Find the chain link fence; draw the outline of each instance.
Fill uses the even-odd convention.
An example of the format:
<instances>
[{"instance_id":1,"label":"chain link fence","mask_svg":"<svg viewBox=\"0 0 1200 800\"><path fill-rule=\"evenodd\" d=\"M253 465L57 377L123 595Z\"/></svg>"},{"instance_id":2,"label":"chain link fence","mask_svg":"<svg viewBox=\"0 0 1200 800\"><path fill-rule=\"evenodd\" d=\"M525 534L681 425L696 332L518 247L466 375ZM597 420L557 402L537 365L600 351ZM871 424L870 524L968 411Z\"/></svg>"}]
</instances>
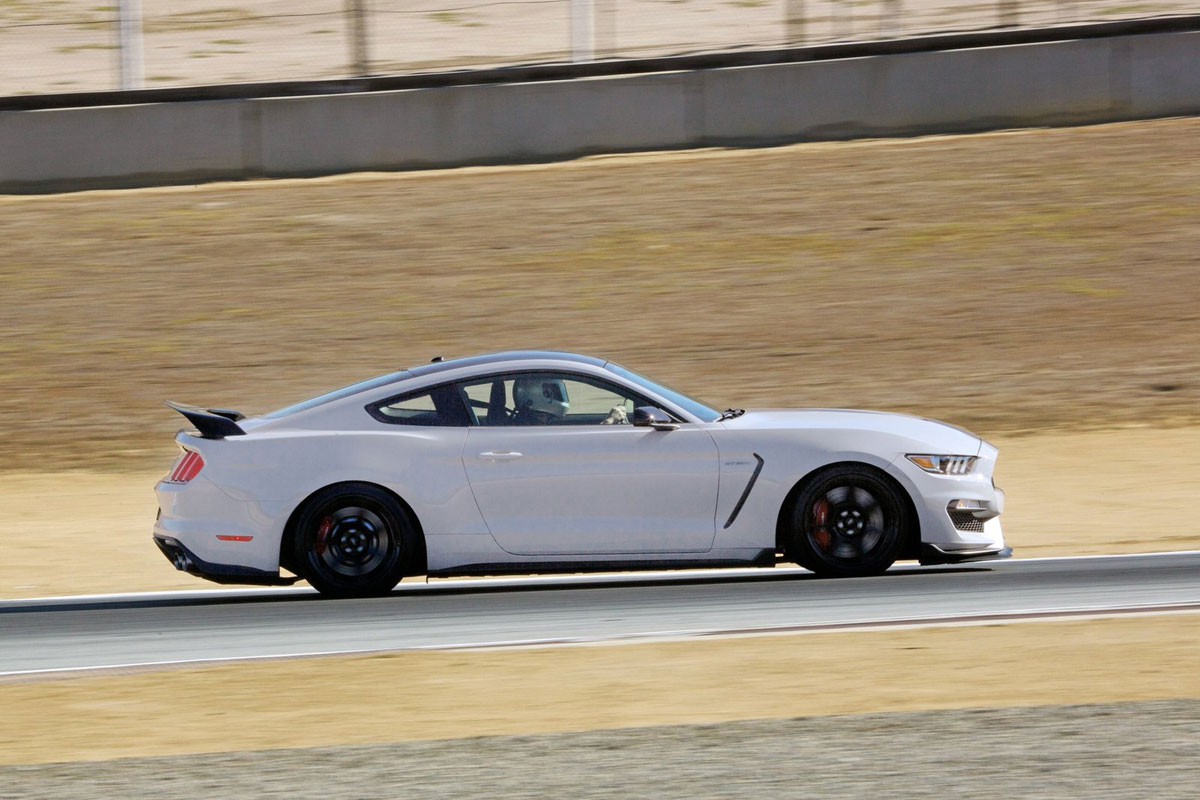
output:
<instances>
[{"instance_id":1,"label":"chain link fence","mask_svg":"<svg viewBox=\"0 0 1200 800\"><path fill-rule=\"evenodd\" d=\"M972 3L949 0L239 0L108 0L5 0L0 0L0 95L32 94L374 75L540 63L653 56L896 37L1003 27L1024 27L1200 12L1200 0L981 0Z\"/></svg>"}]
</instances>

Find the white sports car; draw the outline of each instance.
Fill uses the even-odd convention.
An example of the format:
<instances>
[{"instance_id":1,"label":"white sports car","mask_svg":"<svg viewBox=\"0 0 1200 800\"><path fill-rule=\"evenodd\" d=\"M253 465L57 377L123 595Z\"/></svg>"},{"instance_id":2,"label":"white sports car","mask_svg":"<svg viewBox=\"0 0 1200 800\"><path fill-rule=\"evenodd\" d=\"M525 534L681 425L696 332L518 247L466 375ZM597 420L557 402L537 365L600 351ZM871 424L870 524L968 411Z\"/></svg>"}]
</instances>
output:
<instances>
[{"instance_id":1,"label":"white sports car","mask_svg":"<svg viewBox=\"0 0 1200 800\"><path fill-rule=\"evenodd\" d=\"M1005 497L991 479L998 450L978 437L943 422L890 413L828 409L721 411L601 358L532 350L434 362L365 381L251 420L234 411L169 404L196 428L177 434L181 457L156 489L160 508L153 539L178 569L222 583L287 584L303 578L327 596L363 596L387 593L403 577L772 565L790 560L826 577L881 574L900 558L931 564L1008 557L999 521Z\"/></svg>"}]
</instances>

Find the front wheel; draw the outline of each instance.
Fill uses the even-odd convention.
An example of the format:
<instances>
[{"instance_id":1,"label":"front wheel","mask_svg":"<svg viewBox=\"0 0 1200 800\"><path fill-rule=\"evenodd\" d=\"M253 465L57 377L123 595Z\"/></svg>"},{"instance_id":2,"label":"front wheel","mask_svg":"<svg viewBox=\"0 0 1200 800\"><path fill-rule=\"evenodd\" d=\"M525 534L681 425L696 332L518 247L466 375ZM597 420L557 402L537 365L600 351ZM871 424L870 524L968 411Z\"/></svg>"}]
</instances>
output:
<instances>
[{"instance_id":1,"label":"front wheel","mask_svg":"<svg viewBox=\"0 0 1200 800\"><path fill-rule=\"evenodd\" d=\"M790 517L791 530L788 551L793 560L820 576L833 577L869 576L883 573L894 563L901 550L910 525L908 510L898 488L885 476L867 467L848 465L831 467L817 474L797 496Z\"/></svg>"},{"instance_id":2,"label":"front wheel","mask_svg":"<svg viewBox=\"0 0 1200 800\"><path fill-rule=\"evenodd\" d=\"M343 484L320 491L307 502L297 521L296 537L296 561L304 578L324 595L335 597L365 597L386 594L398 583L414 551L415 526L404 508L379 487L367 484Z\"/></svg>"}]
</instances>

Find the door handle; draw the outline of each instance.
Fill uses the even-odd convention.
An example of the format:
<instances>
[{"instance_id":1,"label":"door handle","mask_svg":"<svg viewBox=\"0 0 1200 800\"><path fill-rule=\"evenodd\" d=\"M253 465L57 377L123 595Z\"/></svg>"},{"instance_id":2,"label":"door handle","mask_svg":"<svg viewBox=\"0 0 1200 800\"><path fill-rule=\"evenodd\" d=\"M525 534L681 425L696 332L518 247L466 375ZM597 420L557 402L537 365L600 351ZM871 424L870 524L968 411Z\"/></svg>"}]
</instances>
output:
<instances>
[{"instance_id":1,"label":"door handle","mask_svg":"<svg viewBox=\"0 0 1200 800\"><path fill-rule=\"evenodd\" d=\"M486 451L478 454L478 457L485 460L499 461L500 460L512 460L522 457L523 453L510 451L506 452L498 452Z\"/></svg>"}]
</instances>

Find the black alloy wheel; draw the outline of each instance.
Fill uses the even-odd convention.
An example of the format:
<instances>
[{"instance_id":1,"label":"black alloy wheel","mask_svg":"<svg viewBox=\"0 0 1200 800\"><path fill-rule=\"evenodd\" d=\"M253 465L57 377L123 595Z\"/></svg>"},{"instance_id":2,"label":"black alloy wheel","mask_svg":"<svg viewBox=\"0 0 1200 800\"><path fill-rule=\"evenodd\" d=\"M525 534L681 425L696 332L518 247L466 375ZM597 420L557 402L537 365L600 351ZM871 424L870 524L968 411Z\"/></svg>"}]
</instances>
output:
<instances>
[{"instance_id":1,"label":"black alloy wheel","mask_svg":"<svg viewBox=\"0 0 1200 800\"><path fill-rule=\"evenodd\" d=\"M868 576L883 573L894 563L901 549L910 526L908 509L900 493L901 489L889 478L866 466L847 465L831 467L817 474L799 494L792 509L789 555L802 566L821 576L834 577Z\"/></svg>"},{"instance_id":2,"label":"black alloy wheel","mask_svg":"<svg viewBox=\"0 0 1200 800\"><path fill-rule=\"evenodd\" d=\"M325 489L310 498L299 517L296 532L296 559L304 578L324 595L335 597L362 597L386 594L398 583L414 552L415 526L405 509L381 488L368 484L343 484Z\"/></svg>"}]
</instances>

